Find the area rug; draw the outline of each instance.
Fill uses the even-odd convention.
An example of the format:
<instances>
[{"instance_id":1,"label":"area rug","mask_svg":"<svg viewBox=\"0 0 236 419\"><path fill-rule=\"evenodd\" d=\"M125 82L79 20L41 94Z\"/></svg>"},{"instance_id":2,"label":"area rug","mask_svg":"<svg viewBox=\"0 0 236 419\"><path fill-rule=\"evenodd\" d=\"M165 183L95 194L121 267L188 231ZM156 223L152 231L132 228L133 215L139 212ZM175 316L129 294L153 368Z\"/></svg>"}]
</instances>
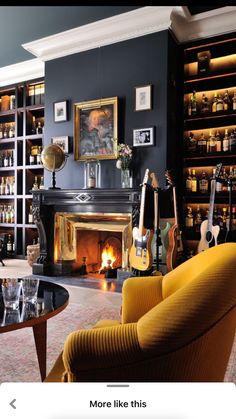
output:
<instances>
[{"instance_id":1,"label":"area rug","mask_svg":"<svg viewBox=\"0 0 236 419\"><path fill-rule=\"evenodd\" d=\"M34 341L32 328L26 328L11 332L5 333L0 335L0 383L7 382L40 382L40 376ZM120 307L109 307L108 305L102 306L98 304L96 308L94 305L88 305L86 301L79 303L70 303L64 311L49 320L47 324L47 369L48 373L62 349L66 336L74 330L92 327L99 319L119 319L119 315Z\"/></svg>"}]
</instances>

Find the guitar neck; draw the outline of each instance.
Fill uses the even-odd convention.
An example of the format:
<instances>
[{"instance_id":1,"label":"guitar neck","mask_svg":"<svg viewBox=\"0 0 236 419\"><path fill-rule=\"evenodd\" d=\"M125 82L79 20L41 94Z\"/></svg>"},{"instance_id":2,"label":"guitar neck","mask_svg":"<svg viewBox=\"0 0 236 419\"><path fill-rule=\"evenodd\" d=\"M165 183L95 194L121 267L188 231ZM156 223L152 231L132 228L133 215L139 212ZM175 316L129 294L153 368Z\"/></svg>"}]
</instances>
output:
<instances>
[{"instance_id":1,"label":"guitar neck","mask_svg":"<svg viewBox=\"0 0 236 419\"><path fill-rule=\"evenodd\" d=\"M216 181L217 180L213 179L211 185L211 189L210 200L208 216L207 230L210 231L212 230L213 221L213 217L214 201L215 197Z\"/></svg>"},{"instance_id":2,"label":"guitar neck","mask_svg":"<svg viewBox=\"0 0 236 419\"><path fill-rule=\"evenodd\" d=\"M143 184L142 189L141 200L140 209L139 226L139 236L142 236L143 231L144 219L144 212L145 198L146 188L146 184Z\"/></svg>"},{"instance_id":3,"label":"guitar neck","mask_svg":"<svg viewBox=\"0 0 236 419\"><path fill-rule=\"evenodd\" d=\"M177 203L176 192L176 188L177 187L173 186L173 198L174 208L174 212L175 224L178 225L178 218Z\"/></svg>"}]
</instances>

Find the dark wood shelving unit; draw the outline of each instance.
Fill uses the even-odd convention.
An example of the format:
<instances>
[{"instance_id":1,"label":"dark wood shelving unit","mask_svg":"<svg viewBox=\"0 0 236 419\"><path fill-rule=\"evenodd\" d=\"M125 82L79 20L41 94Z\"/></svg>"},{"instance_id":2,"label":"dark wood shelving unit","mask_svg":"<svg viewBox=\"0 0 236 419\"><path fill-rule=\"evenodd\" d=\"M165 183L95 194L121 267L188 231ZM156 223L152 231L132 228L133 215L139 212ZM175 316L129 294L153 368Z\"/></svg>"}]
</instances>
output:
<instances>
[{"instance_id":1,"label":"dark wood shelving unit","mask_svg":"<svg viewBox=\"0 0 236 419\"><path fill-rule=\"evenodd\" d=\"M208 140L211 130L214 134L218 130L223 142L223 134L226 128L230 132L236 128L236 110L232 110L232 96L236 88L236 37L224 35L207 41L195 41L184 46L184 71L183 92L185 105L189 103L190 95L196 90L198 104L196 116L187 116L186 106L184 110L183 123L184 154L183 159L183 185L182 189L183 200L182 223L183 236L188 247L195 251L200 238L200 233L185 225L185 219L188 207L192 207L193 221L198 207L202 210L203 220L209 207L211 182L209 177L218 163L222 163L228 173L230 167L236 167L236 151L220 151L213 153L200 154L187 152L187 140L191 131L194 135L198 142L202 131ZM203 92L207 97L211 104L214 92L222 93L228 90L231 101L231 108L227 110L207 113L200 113L200 103ZM198 74L198 52L209 51L210 58L209 69L203 74ZM215 206L220 212L223 207L228 209L229 205L229 191L216 192L215 197ZM188 171L195 169L198 185L197 192L189 193L185 188ZM199 182L201 171L205 171L208 176L209 181L208 188L208 193L199 193ZM233 206L236 206L236 191L232 190L232 197ZM224 236L224 232L221 228L220 241Z\"/></svg>"},{"instance_id":2,"label":"dark wood shelving unit","mask_svg":"<svg viewBox=\"0 0 236 419\"><path fill-rule=\"evenodd\" d=\"M14 177L15 184L14 195L0 195L0 206L7 206L9 202L14 208L15 218L15 223L0 223L0 238L4 239L5 236L11 235L15 245L15 252L11 253L16 257L23 258L25 257L28 244L32 244L33 239L37 238L38 234L36 225L32 224L28 224L28 217L29 207L32 202L32 197L29 193L33 183L34 176L44 176L44 170L42 165L28 165L31 143L43 147L43 134L36 134L33 131L34 125L37 121L44 122L44 80L40 79L35 79L11 86L0 87L0 97L7 95L15 95L15 105L14 109L0 111L0 124L6 124L13 123L15 128L15 136L11 138L0 138L0 153L6 150L13 150L14 154L14 165L9 167L0 167L0 180L3 177ZM32 87L37 91L37 95L29 97L29 93ZM30 176L27 174L30 170Z\"/></svg>"}]
</instances>

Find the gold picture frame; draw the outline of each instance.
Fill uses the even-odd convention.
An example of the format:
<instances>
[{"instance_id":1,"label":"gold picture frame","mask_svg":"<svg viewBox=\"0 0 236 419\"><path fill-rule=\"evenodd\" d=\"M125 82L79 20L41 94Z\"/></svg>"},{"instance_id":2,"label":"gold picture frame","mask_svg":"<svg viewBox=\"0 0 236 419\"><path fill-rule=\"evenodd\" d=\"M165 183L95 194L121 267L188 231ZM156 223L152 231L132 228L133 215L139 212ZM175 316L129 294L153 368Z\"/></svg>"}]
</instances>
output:
<instances>
[{"instance_id":1,"label":"gold picture frame","mask_svg":"<svg viewBox=\"0 0 236 419\"><path fill-rule=\"evenodd\" d=\"M112 97L110 98L105 98L97 100L86 101L74 104L74 160L85 160L96 159L100 160L111 159L117 159L117 119L118 97Z\"/></svg>"}]
</instances>

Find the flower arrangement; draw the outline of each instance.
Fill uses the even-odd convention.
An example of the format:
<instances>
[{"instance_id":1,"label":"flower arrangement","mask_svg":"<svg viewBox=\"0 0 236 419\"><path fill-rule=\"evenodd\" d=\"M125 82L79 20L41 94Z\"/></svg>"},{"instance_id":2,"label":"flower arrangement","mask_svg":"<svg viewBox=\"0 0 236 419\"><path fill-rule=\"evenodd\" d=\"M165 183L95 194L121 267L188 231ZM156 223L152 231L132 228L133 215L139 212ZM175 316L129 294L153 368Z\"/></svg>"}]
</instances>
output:
<instances>
[{"instance_id":1,"label":"flower arrangement","mask_svg":"<svg viewBox=\"0 0 236 419\"><path fill-rule=\"evenodd\" d=\"M120 169L124 170L129 168L132 158L132 148L128 145L123 143L119 143L117 147L118 151L118 159L116 163L116 167L119 169Z\"/></svg>"}]
</instances>

